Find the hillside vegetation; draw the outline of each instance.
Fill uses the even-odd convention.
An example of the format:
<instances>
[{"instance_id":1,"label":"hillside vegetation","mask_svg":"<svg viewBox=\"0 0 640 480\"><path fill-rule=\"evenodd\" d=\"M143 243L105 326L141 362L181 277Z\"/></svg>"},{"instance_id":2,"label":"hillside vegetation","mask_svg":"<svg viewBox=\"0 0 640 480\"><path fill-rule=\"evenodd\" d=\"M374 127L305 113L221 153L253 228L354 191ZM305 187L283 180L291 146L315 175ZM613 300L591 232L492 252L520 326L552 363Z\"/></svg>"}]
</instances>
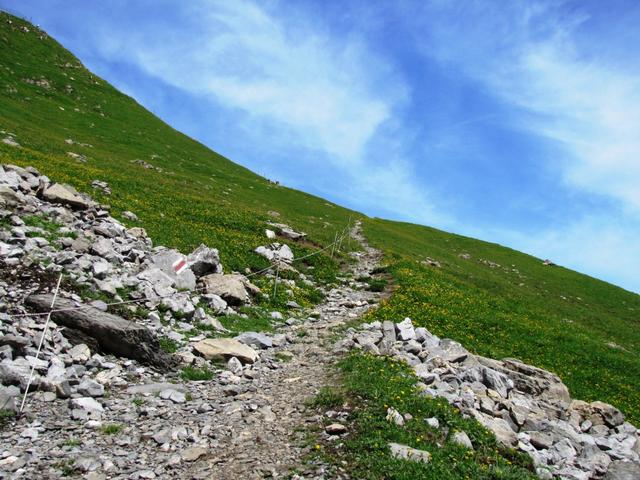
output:
<instances>
[{"instance_id":1,"label":"hillside vegetation","mask_svg":"<svg viewBox=\"0 0 640 480\"><path fill-rule=\"evenodd\" d=\"M265 221L284 222L309 234L309 240L319 246L331 243L337 231L343 230L358 214L311 195L275 184L232 162L172 128L135 102L86 69L71 53L30 23L0 11L0 139L10 136L19 144L19 148L0 142L0 161L24 166L33 165L57 181L69 183L111 206L116 216L127 209L135 212L150 235L156 242L188 252L201 243L216 246L221 252L222 261L229 269L264 268L269 263L251 251L264 242ZM108 197L91 188L91 182L96 179L108 182L113 193ZM330 275L333 270L327 256L315 256L310 261ZM298 246L298 255L308 250Z\"/></svg>"},{"instance_id":2,"label":"hillside vegetation","mask_svg":"<svg viewBox=\"0 0 640 480\"><path fill-rule=\"evenodd\" d=\"M331 244L337 233L358 218L364 220L364 232L371 245L384 251L386 270L393 280L394 292L367 318L398 321L407 316L439 336L454 338L476 354L497 358L512 357L557 372L576 398L607 401L618 407L635 423L640 422L640 316L640 296L559 266L544 266L541 260L501 246L411 224L373 219L308 194L275 184L234 163L175 130L82 66L78 59L32 24L0 12L0 162L36 167L56 181L69 183L112 207L113 214L129 226L142 225L154 241L187 252L202 243L219 249L226 270L259 269L269 264L252 250L267 241L263 233L268 221L283 222L308 233L308 242L292 245L297 256ZM367 361L365 357L349 357L342 366L349 393L368 405L379 417L359 417L362 436L351 439L358 448L367 449L368 435L379 434L383 424L379 404L396 389L409 389L406 380L379 375L378 382L365 382L374 367L386 368L386 360ZM514 460L513 475L489 478L529 478L528 464L520 459L511 459L494 449L493 439L484 439L488 462L509 469L505 464ZM334 282L342 256L318 255L308 261L318 279ZM398 466L366 455L352 458L354 471L365 472L369 466L391 472ZM416 413L448 406L423 404L424 400L412 394L405 402L408 410ZM113 194L106 195L90 186L95 179L108 182ZM383 392L380 402L368 399L367 386ZM475 457L459 473L463 475L476 475ZM128 209L140 217L140 223L133 223L120 215ZM408 476L371 476L364 478L413 478ZM391 374L403 368L388 364ZM343 244L344 250L357 248L356 244ZM453 424L464 421L452 416Z\"/></svg>"},{"instance_id":3,"label":"hillside vegetation","mask_svg":"<svg viewBox=\"0 0 640 480\"><path fill-rule=\"evenodd\" d=\"M398 319L406 316L440 336L456 339L475 353L492 358L514 357L557 373L570 389L574 397L590 401L601 400L617 406L633 421L638 422L640 401L640 296L609 284L561 267L544 265L540 259L497 245L420 226L375 219L365 222L365 233L373 245L387 252L388 271L396 278L397 287L393 296L370 316L376 319Z\"/></svg>"}]
</instances>

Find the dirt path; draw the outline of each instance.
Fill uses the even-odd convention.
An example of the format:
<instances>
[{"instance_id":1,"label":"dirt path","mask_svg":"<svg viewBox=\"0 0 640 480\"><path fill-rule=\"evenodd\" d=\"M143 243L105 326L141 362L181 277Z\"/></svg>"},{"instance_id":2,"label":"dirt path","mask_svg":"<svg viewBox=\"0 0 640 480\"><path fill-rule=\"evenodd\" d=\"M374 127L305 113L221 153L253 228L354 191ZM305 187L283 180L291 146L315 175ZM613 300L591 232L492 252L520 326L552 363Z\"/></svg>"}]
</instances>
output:
<instances>
[{"instance_id":1,"label":"dirt path","mask_svg":"<svg viewBox=\"0 0 640 480\"><path fill-rule=\"evenodd\" d=\"M346 284L328 291L324 302L316 307L313 317L284 331L295 342L286 349L295 356L281 368L271 371L254 381L255 391L244 394L242 399L237 398L230 404L240 401L256 405L259 415L240 416L236 411L229 417L220 419L219 428L229 430L229 442L221 442L214 458L209 461L212 471L212 478L224 480L253 479L269 477L280 478L288 473L292 466L299 465L305 452L300 446L302 434L296 433L302 425L319 421L313 411L305 407L305 403L316 395L321 387L327 384L328 367L335 359L328 340L333 328L360 316L379 300L381 294L354 288L352 284ZM354 279L370 273L379 263L380 253L367 245L358 224L351 232L352 237L363 245L364 251L353 254L357 261L350 269Z\"/></svg>"}]
</instances>

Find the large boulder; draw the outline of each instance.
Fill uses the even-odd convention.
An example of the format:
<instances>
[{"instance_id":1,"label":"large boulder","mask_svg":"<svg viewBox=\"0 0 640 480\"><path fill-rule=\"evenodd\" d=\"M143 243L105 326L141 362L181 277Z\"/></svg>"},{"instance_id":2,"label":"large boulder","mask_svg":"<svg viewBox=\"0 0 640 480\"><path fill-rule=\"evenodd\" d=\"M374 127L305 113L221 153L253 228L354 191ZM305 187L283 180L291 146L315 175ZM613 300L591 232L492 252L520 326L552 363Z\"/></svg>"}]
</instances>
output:
<instances>
[{"instance_id":1,"label":"large boulder","mask_svg":"<svg viewBox=\"0 0 640 480\"><path fill-rule=\"evenodd\" d=\"M173 280L173 286L180 290L193 290L196 286L196 276L190 268L186 267L177 274L175 267L176 263L184 260L186 262L185 258L181 253L176 250L170 249L165 249L157 252L151 258L152 266L158 269Z\"/></svg>"},{"instance_id":2,"label":"large boulder","mask_svg":"<svg viewBox=\"0 0 640 480\"><path fill-rule=\"evenodd\" d=\"M42 197L49 202L65 204L77 209L87 209L92 206L93 202L84 198L71 186L60 184L53 184L44 190Z\"/></svg>"},{"instance_id":3,"label":"large boulder","mask_svg":"<svg viewBox=\"0 0 640 480\"><path fill-rule=\"evenodd\" d=\"M226 301L229 305L240 305L249 301L249 291L256 291L257 287L251 284L243 275L235 274L211 274L205 276L200 279L203 285L205 293L217 295Z\"/></svg>"},{"instance_id":4,"label":"large boulder","mask_svg":"<svg viewBox=\"0 0 640 480\"><path fill-rule=\"evenodd\" d=\"M213 273L221 274L223 270L220 260L218 249L210 248L203 244L202 244L190 254L188 258L188 262L191 270L197 278L201 277L208 274L215 274Z\"/></svg>"},{"instance_id":5,"label":"large boulder","mask_svg":"<svg viewBox=\"0 0 640 480\"><path fill-rule=\"evenodd\" d=\"M57 297L55 304L55 309L50 317L57 323L96 340L97 344L102 351L160 367L167 367L172 363L170 357L161 350L158 340L152 332L145 327L109 313L101 311L88 305L78 305L73 300ZM31 295L25 300L26 305L39 312L49 312L53 299L52 295L46 294L44 295Z\"/></svg>"},{"instance_id":6,"label":"large boulder","mask_svg":"<svg viewBox=\"0 0 640 480\"><path fill-rule=\"evenodd\" d=\"M257 360L259 356L256 350L232 338L217 338L215 339L206 339L199 342L194 345L194 350L208 360L227 360L234 356L244 363L253 363Z\"/></svg>"},{"instance_id":7,"label":"large boulder","mask_svg":"<svg viewBox=\"0 0 640 480\"><path fill-rule=\"evenodd\" d=\"M504 374L513 381L514 387L518 390L525 393L530 394L555 404L568 405L571 400L569 392L567 388L558 376L552 373L524 363L515 359L506 358L500 361L477 356L477 360L484 366Z\"/></svg>"}]
</instances>

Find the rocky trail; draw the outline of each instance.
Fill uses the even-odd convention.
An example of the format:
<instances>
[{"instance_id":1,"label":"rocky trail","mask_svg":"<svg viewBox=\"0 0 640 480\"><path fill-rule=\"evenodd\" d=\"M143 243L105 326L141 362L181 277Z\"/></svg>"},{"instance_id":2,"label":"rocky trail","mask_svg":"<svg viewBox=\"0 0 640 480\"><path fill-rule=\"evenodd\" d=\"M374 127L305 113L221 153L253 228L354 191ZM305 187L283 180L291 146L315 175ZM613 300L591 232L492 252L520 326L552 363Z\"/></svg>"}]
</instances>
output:
<instances>
[{"instance_id":1,"label":"rocky trail","mask_svg":"<svg viewBox=\"0 0 640 480\"><path fill-rule=\"evenodd\" d=\"M281 346L273 347L250 367L233 361L212 381L171 383L175 378L157 373L142 376L147 383L136 386L131 382L110 389L108 398L103 399L99 419L82 424L73 421L65 405L61 406L59 401L34 402L22 423L23 431L3 432L0 436L3 440L14 440L17 434L22 449L33 454L23 468L27 472L45 471L55 479L52 469L71 458L75 461L67 467L78 470L89 478L182 478L231 480L238 479L285 478L299 466L309 447L303 447L304 432L300 429L313 423L321 424L321 419L307 404L328 381L328 368L335 358L329 340L333 328L357 318L376 302L381 294L353 288L353 282L346 283L327 292L325 301L318 305L307 319L289 323L276 331L287 338ZM357 261L352 267L354 277L366 275L376 266L380 256L378 252L364 244L364 251L354 254ZM323 478L323 466L306 467L303 478ZM112 435L100 433L108 424L121 426L122 430ZM266 346L271 344L269 337L256 335ZM357 228L351 234L360 241L364 241Z\"/></svg>"},{"instance_id":2,"label":"rocky trail","mask_svg":"<svg viewBox=\"0 0 640 480\"><path fill-rule=\"evenodd\" d=\"M99 479L193 478L198 479L283 478L292 476L310 447L304 445L304 427L322 420L307 404L328 381L329 366L335 359L330 339L334 327L355 319L376 303L381 294L365 290L367 284L353 279L368 277L381 255L367 245L357 224L349 233L364 249L353 253L354 260L337 287L324 291L325 299L309 311L293 305L290 319L272 311L275 332L246 332L231 339L216 317L239 314L236 307L253 303L252 298L263 294L241 274L224 274L216 250L202 245L186 258L190 267L177 274L174 266L184 258L174 250L153 246L141 227L126 228L92 200L65 185L55 184L35 170L5 165L0 172L0 211L4 229L0 231L1 305L0 368L0 408L5 411L17 410L33 367L34 375L24 414L6 421L0 433L0 478L59 478L65 476ZM292 270L293 253L285 243L256 247L256 252ZM62 270L67 278L58 298L40 355L36 351L46 318L31 313L50 311L56 277ZM89 286L123 302L114 315L103 300L90 300L73 292ZM180 375L181 368L210 371L210 378L190 381ZM305 467L302 478L324 478L322 465ZM288 239L303 237L285 225L268 224ZM159 347L158 338L165 338L177 347L170 356ZM296 288L296 280L281 280L281 288ZM300 273L298 281L324 289ZM136 315L133 322L119 316L128 313ZM135 214L126 211L125 216L135 222ZM119 297L125 289L132 301ZM267 238L274 238L274 231L266 230Z\"/></svg>"},{"instance_id":3,"label":"rocky trail","mask_svg":"<svg viewBox=\"0 0 640 480\"><path fill-rule=\"evenodd\" d=\"M285 330L292 343L285 349L292 354L290 361L281 364L279 368L267 371L252 384L258 390L249 392L224 407L225 411L231 411L236 420L221 417L220 424L230 435L229 441L221 443L217 449L215 457L207 462L216 472L217 478L225 479L279 477L298 464L306 451L300 447L303 433L296 437L296 430L310 423L321 424L314 410L304 406L324 386L328 384L328 368L336 358L329 338L334 328L356 319L377 302L381 294L353 288L353 283L349 282L327 292L326 300L315 308L310 318ZM367 245L358 226L350 234L363 245L364 251L353 254L357 261L350 270L354 278L368 275L378 264L381 254ZM319 471L306 472L305 478L323 478L321 466ZM245 414L247 403L250 411L255 408L256 414Z\"/></svg>"}]
</instances>

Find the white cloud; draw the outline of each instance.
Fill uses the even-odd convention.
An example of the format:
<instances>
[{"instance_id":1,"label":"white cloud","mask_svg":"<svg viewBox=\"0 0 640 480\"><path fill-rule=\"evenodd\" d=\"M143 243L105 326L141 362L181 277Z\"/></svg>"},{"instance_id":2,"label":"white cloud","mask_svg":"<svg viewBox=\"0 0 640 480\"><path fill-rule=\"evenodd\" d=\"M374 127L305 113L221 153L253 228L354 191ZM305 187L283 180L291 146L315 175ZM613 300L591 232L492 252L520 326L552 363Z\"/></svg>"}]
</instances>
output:
<instances>
[{"instance_id":1,"label":"white cloud","mask_svg":"<svg viewBox=\"0 0 640 480\"><path fill-rule=\"evenodd\" d=\"M319 22L280 10L276 13L268 10L264 5L244 0L225 1L195 0L181 6L191 25L180 25L165 38L152 24L137 32L121 32L117 37L112 30L101 34L99 45L107 58L126 59L164 82L242 114L236 116L237 130L248 133L244 140L254 142L253 151L282 151L281 174L274 172L275 176L286 176L288 162L298 161L294 156L307 149L312 157L329 163L323 175L331 179L322 189L325 195L357 208L429 223L448 224L448 217L436 211L432 205L427 189L416 184L412 165L402 154L402 132L394 116L408 102L408 90L403 79L354 32L337 36L324 32ZM287 7L276 2L267 5Z\"/></svg>"},{"instance_id":2,"label":"white cloud","mask_svg":"<svg viewBox=\"0 0 640 480\"><path fill-rule=\"evenodd\" d=\"M333 39L319 28L298 18L288 24L285 19L277 18L251 2L237 0L232 2L224 1L191 1L189 17L196 22L189 30L177 32L169 42L161 36L150 39L148 35L133 36L136 46L125 50L134 57L135 62L149 73L178 88L209 97L226 106L243 110L257 121L279 122L298 135L291 139L308 148L324 150L339 163L361 163L367 143L405 96L403 84L395 79L392 70L374 55L356 38ZM124 53L119 45L112 45L112 53Z\"/></svg>"},{"instance_id":3,"label":"white cloud","mask_svg":"<svg viewBox=\"0 0 640 480\"><path fill-rule=\"evenodd\" d=\"M579 30L589 18L586 14L562 11L563 2L515 3L512 7L490 6L485 2L480 9L477 4L458 13L467 20L445 28L432 25L435 42L425 48L425 53L450 64L483 84L492 94L530 114L517 119L518 127L558 142L566 152L565 158L550 159L569 186L593 193L606 195L616 199L632 212L640 214L640 94L640 84L637 80L638 65L627 64L624 69L601 54L595 55L595 41L604 53L607 38L595 37L586 42L579 36Z\"/></svg>"}]
</instances>

